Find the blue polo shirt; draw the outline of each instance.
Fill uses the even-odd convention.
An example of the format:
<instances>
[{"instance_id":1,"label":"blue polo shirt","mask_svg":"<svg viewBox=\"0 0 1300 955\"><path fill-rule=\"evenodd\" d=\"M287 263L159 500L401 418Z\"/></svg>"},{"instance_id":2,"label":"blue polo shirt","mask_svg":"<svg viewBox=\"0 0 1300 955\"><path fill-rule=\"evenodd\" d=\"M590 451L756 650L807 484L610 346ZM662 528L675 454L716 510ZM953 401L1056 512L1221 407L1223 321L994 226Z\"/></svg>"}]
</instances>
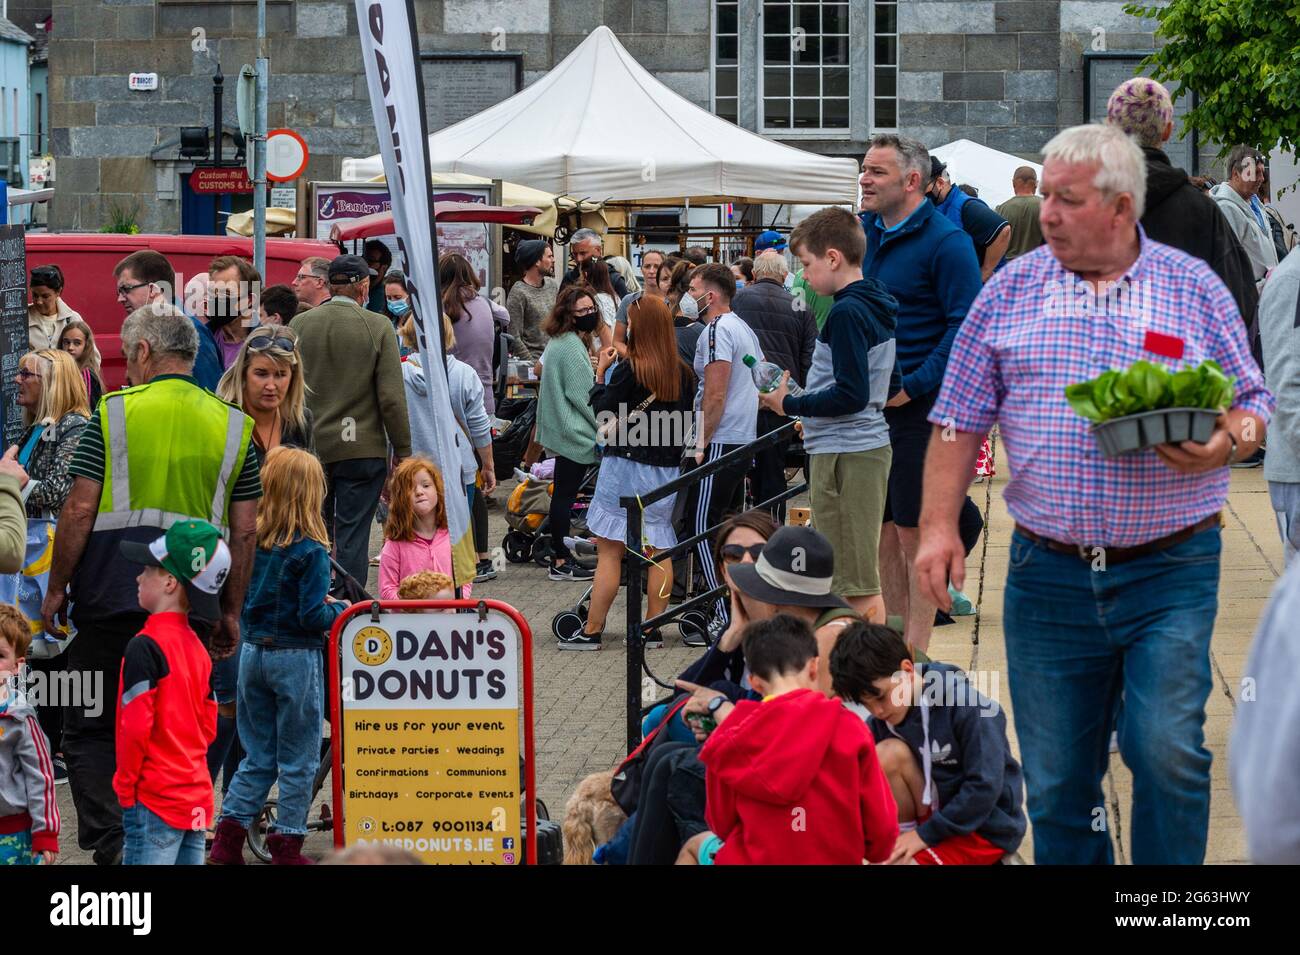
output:
<instances>
[{"instance_id":1,"label":"blue polo shirt","mask_svg":"<svg viewBox=\"0 0 1300 955\"><path fill-rule=\"evenodd\" d=\"M895 336L897 358L902 376L902 386L910 398L919 398L937 390L941 384L951 346L964 317L982 285L980 268L970 237L938 212L928 199L904 220L887 230L877 213L860 214L866 238L866 251L863 262L863 276L880 280L899 303Z\"/></svg>"}]
</instances>

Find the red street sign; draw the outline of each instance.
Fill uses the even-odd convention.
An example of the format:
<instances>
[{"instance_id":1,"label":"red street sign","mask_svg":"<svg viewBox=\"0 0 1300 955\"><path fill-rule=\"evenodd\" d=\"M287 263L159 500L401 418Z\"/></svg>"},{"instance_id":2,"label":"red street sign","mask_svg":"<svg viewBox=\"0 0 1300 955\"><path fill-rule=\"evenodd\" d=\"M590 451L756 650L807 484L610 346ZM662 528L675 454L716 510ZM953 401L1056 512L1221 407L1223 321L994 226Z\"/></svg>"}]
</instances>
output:
<instances>
[{"instance_id":1,"label":"red street sign","mask_svg":"<svg viewBox=\"0 0 1300 955\"><path fill-rule=\"evenodd\" d=\"M236 193L245 194L253 192L253 185L244 167L198 167L190 174L189 183L192 191L198 194L225 194Z\"/></svg>"}]
</instances>

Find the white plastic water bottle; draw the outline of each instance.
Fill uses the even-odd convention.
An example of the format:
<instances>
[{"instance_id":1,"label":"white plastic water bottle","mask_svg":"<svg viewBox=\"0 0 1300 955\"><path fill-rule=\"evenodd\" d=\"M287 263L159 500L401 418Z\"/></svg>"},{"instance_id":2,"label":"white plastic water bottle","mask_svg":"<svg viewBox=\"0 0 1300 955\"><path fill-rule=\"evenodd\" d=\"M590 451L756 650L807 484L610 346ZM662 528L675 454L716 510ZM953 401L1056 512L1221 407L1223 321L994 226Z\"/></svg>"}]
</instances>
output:
<instances>
[{"instance_id":1,"label":"white plastic water bottle","mask_svg":"<svg viewBox=\"0 0 1300 955\"><path fill-rule=\"evenodd\" d=\"M762 393L768 393L773 391L779 386L782 377L785 373L783 369L773 363L765 361L758 361L753 355L745 355L743 359L744 364L750 368L753 380L758 390ZM789 395L797 396L803 393L803 389L791 378L786 385Z\"/></svg>"}]
</instances>

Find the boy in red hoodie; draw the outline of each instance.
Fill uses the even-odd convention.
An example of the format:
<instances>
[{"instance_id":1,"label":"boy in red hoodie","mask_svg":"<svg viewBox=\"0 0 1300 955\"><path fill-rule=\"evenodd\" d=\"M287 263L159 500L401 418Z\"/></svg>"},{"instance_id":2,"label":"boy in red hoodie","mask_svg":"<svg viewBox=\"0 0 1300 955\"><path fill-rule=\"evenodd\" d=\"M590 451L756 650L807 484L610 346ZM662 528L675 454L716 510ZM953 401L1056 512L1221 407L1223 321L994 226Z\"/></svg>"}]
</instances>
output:
<instances>
[{"instance_id":1,"label":"boy in red hoodie","mask_svg":"<svg viewBox=\"0 0 1300 955\"><path fill-rule=\"evenodd\" d=\"M806 623L785 614L749 626L742 641L752 687L763 696L762 702L742 701L726 712L698 755L706 768L706 818L715 837L705 838L699 852L701 861L722 864L856 864L886 861L898 836L897 806L877 760L873 741L858 717L817 690L818 647Z\"/></svg>"},{"instance_id":2,"label":"boy in red hoodie","mask_svg":"<svg viewBox=\"0 0 1300 955\"><path fill-rule=\"evenodd\" d=\"M139 604L150 613L140 633L127 643L122 667L116 743L117 762L113 785L123 810L124 865L203 865L206 832L213 812L213 788L205 757L216 732L216 703L210 687L211 658L189 623L188 614L210 621L220 618L220 591L230 568L230 551L215 526L201 520L184 520L150 543L122 542L122 557L144 566L137 578Z\"/></svg>"}]
</instances>

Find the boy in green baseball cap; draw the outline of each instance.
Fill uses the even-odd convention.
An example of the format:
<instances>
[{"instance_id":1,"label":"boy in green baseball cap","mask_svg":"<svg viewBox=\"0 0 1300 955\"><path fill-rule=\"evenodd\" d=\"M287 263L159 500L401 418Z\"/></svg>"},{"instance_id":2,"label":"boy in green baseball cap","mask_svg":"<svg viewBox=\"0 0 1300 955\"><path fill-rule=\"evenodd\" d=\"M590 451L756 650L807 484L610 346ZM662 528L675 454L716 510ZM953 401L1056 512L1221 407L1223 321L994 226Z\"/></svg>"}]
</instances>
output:
<instances>
[{"instance_id":1,"label":"boy in green baseball cap","mask_svg":"<svg viewBox=\"0 0 1300 955\"><path fill-rule=\"evenodd\" d=\"M199 519L179 521L151 543L123 542L120 550L126 559L145 565L137 579L140 606L150 613L140 633L127 644L123 661L117 719L117 764L113 785L123 809L123 864L204 864L205 833L213 811L213 789L206 762L207 750L216 733L216 704L210 688L211 658L190 625L188 614L215 621L220 615L220 590L230 570L230 551L215 526Z\"/></svg>"}]
</instances>

